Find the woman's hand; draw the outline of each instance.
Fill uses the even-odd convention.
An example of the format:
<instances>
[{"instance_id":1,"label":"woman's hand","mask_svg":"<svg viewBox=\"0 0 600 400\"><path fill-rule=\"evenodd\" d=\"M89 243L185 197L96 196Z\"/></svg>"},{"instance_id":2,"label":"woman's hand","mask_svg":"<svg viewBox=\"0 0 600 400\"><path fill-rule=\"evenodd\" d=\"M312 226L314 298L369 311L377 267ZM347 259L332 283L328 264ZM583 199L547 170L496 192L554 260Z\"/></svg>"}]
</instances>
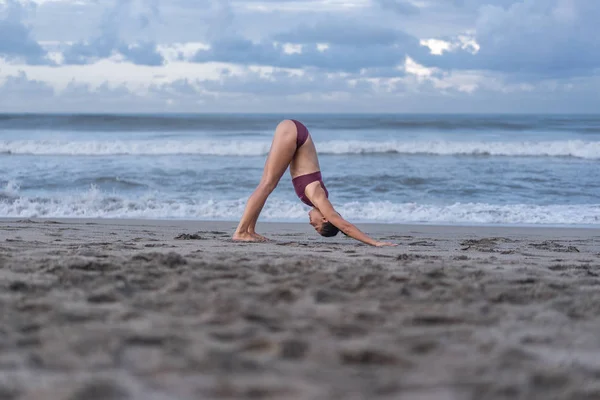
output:
<instances>
[{"instance_id":1,"label":"woman's hand","mask_svg":"<svg viewBox=\"0 0 600 400\"><path fill-rule=\"evenodd\" d=\"M386 242L379 242L379 241L374 244L375 248L376 247L397 246L399 245L397 244Z\"/></svg>"}]
</instances>

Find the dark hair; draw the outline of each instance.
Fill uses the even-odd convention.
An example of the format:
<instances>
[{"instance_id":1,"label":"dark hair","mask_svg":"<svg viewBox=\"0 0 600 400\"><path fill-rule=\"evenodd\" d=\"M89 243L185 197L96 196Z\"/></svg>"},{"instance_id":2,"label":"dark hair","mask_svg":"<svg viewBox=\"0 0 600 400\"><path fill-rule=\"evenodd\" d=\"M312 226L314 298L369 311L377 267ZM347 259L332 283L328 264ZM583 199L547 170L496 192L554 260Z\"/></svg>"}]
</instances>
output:
<instances>
[{"instance_id":1,"label":"dark hair","mask_svg":"<svg viewBox=\"0 0 600 400\"><path fill-rule=\"evenodd\" d=\"M340 230L330 222L324 222L319 232L322 236L327 237L333 237L337 235Z\"/></svg>"}]
</instances>

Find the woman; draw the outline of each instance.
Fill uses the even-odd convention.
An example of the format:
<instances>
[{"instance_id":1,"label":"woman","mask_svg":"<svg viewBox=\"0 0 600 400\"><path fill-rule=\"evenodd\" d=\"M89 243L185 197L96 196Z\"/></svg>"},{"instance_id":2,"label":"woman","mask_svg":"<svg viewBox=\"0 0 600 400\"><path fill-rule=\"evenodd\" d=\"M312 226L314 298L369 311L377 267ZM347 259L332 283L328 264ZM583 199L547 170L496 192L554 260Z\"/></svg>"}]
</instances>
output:
<instances>
[{"instance_id":1,"label":"woman","mask_svg":"<svg viewBox=\"0 0 600 400\"><path fill-rule=\"evenodd\" d=\"M334 236L341 230L344 234L367 244L379 247L396 245L389 243L376 241L362 232L352 224L345 220L337 213L328 199L328 192L322 180L316 149L312 139L306 127L301 123L295 120L284 120L277 126L269 154L266 161L262 178L258 186L249 199L240 222L233 236L233 240L240 241L263 241L268 240L254 231L260 213L268 197L276 186L289 165L293 183L296 193L301 201L313 208L309 213L310 223L320 235L328 237Z\"/></svg>"}]
</instances>

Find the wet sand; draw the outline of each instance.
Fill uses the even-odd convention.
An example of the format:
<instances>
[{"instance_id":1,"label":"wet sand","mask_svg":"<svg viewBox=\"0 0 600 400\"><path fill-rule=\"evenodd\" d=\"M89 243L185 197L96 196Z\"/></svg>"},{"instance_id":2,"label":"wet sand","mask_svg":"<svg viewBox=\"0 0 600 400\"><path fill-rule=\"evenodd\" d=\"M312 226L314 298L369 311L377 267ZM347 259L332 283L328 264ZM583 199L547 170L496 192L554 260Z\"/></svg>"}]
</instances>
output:
<instances>
[{"instance_id":1,"label":"wet sand","mask_svg":"<svg viewBox=\"0 0 600 400\"><path fill-rule=\"evenodd\" d=\"M414 399L418 400L507 399L600 399L600 230L592 229L374 225L359 225L375 238L401 244L394 248L372 248L342 236L331 239L319 238L308 224L260 224L260 232L274 240L266 244L232 243L233 223L175 221L91 220L12 220L0 220L0 399L89 400L112 399Z\"/></svg>"}]
</instances>

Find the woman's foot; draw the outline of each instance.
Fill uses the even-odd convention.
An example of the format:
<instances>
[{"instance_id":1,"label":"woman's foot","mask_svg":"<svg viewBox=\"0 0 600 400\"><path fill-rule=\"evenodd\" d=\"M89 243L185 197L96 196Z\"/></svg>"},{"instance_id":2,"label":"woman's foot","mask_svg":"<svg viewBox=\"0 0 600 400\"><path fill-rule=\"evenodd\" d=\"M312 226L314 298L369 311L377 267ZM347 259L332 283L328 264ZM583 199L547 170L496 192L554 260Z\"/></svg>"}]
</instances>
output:
<instances>
[{"instance_id":1,"label":"woman's foot","mask_svg":"<svg viewBox=\"0 0 600 400\"><path fill-rule=\"evenodd\" d=\"M232 238L234 241L255 242L259 242L266 241L266 238L265 238L260 235L256 234L252 234L248 232L235 232Z\"/></svg>"},{"instance_id":2,"label":"woman's foot","mask_svg":"<svg viewBox=\"0 0 600 400\"><path fill-rule=\"evenodd\" d=\"M269 241L269 239L255 232L249 232L250 234L251 235L256 238L260 241Z\"/></svg>"}]
</instances>

